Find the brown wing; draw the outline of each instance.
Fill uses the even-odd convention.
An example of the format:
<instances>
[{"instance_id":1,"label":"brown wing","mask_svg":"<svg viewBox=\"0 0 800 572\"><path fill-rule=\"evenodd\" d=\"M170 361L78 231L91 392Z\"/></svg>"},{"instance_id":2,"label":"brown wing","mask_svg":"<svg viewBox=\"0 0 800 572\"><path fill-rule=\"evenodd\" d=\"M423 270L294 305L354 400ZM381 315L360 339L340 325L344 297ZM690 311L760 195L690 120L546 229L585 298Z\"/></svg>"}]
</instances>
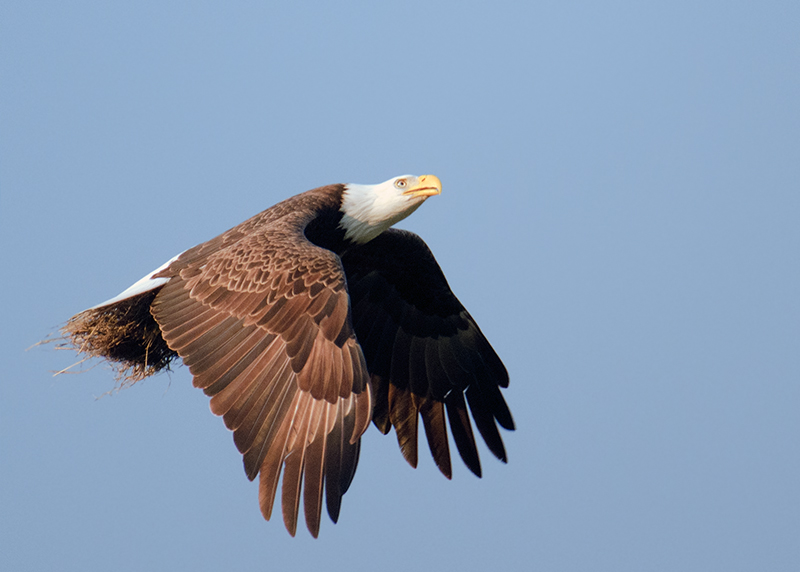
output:
<instances>
[{"instance_id":1,"label":"brown wing","mask_svg":"<svg viewBox=\"0 0 800 572\"><path fill-rule=\"evenodd\" d=\"M280 474L283 468L282 507L285 526L295 535L301 490L304 481L304 512L309 531L316 537L319 530L323 486L331 519L337 520L341 498L350 483L358 460L359 438L370 422L371 400L367 369L351 325L348 294L340 261L336 255L305 240L302 230L308 217L290 213L276 221L263 217L258 224L249 221L214 240L187 251L161 275L172 277L152 303L152 311L169 346L181 356L193 375L194 384L211 397L211 408L234 433L234 442L243 455L245 471L251 480L260 472L259 497L263 517L270 518Z\"/></svg>"},{"instance_id":2,"label":"brown wing","mask_svg":"<svg viewBox=\"0 0 800 572\"><path fill-rule=\"evenodd\" d=\"M373 421L384 434L394 425L401 451L412 466L416 466L418 418L421 414L428 442L436 464L447 477L452 477L446 425L448 420L456 446L466 465L477 475L481 475L480 463L467 409L471 412L475 424L490 450L501 460L506 461L506 454L497 426L512 430L515 424L499 389L508 385L507 371L471 316L452 293L442 272L425 243L414 233L391 229L365 245L350 249L342 257L350 293L354 327L369 367L376 395Z\"/></svg>"}]
</instances>

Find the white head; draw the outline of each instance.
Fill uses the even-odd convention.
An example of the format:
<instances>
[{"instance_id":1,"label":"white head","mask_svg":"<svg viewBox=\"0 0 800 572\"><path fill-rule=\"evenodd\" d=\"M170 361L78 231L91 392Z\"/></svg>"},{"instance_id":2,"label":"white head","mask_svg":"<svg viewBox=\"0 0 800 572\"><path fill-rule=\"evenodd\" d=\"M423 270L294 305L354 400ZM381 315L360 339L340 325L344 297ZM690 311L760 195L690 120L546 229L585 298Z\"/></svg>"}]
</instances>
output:
<instances>
[{"instance_id":1,"label":"white head","mask_svg":"<svg viewBox=\"0 0 800 572\"><path fill-rule=\"evenodd\" d=\"M345 229L345 238L358 243L365 243L371 240L396 223L413 213L428 197L440 194L442 188L440 180L436 176L430 175L417 176L411 175L403 175L375 185L367 185L351 184L345 185L341 209L343 215L340 226Z\"/></svg>"}]
</instances>

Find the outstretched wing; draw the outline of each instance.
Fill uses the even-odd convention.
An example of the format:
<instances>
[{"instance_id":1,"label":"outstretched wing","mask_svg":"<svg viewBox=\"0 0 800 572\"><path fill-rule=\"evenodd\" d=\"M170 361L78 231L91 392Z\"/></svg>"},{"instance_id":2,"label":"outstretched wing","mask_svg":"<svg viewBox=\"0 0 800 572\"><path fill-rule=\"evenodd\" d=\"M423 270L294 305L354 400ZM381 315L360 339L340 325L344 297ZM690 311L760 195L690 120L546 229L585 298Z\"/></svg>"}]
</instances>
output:
<instances>
[{"instance_id":1,"label":"outstretched wing","mask_svg":"<svg viewBox=\"0 0 800 572\"><path fill-rule=\"evenodd\" d=\"M447 419L460 455L471 471L480 477L481 468L467 409L471 412L473 421L492 453L505 462L506 454L497 426L514 430L513 419L500 391L509 381L505 367L470 315L453 294L433 255L421 238L410 232L390 229L368 243L348 250L342 257L350 294L354 328L367 361L375 392L374 423L385 434L394 426L402 453L413 467L417 464L418 416L422 417L428 442L436 464L449 479L452 473L447 434Z\"/></svg>"},{"instance_id":2,"label":"outstretched wing","mask_svg":"<svg viewBox=\"0 0 800 572\"><path fill-rule=\"evenodd\" d=\"M348 295L340 259L334 254L307 241L302 231L304 221L291 215L259 225L249 221L218 238L186 252L159 275L170 278L151 305L152 312L169 347L178 353L191 371L194 384L211 397L211 408L234 433L235 444L243 455L245 471L251 480L260 473L259 497L262 514L269 520L282 468L282 510L286 528L295 535L302 483L306 524L314 537L318 535L324 485L329 515L337 521L341 499L350 484L358 460L359 438L369 424L371 408L368 370L352 328Z\"/></svg>"}]
</instances>

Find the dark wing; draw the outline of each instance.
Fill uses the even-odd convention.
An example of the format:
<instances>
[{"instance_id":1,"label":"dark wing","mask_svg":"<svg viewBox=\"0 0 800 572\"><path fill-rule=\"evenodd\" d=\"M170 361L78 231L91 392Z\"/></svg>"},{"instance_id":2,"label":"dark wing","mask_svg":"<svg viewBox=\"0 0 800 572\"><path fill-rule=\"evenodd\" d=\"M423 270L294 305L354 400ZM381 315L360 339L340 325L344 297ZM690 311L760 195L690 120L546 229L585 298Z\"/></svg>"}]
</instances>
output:
<instances>
[{"instance_id":1,"label":"dark wing","mask_svg":"<svg viewBox=\"0 0 800 572\"><path fill-rule=\"evenodd\" d=\"M447 434L447 419L460 455L470 470L480 477L481 468L467 409L471 412L475 424L492 453L505 462L506 454L497 426L514 430L513 419L500 391L509 381L505 367L470 315L453 294L431 252L421 238L410 232L390 229L365 245L351 248L342 257L350 293L354 327L372 376L375 404L372 421L385 434L394 426L402 453L411 465L416 467L418 418L421 414L431 452L438 467L449 479L452 475Z\"/></svg>"},{"instance_id":2,"label":"dark wing","mask_svg":"<svg viewBox=\"0 0 800 572\"><path fill-rule=\"evenodd\" d=\"M283 468L282 505L284 521L291 535L295 534L302 482L305 517L309 529L316 538L319 530L323 485L331 518L337 521L341 498L351 482L358 458L359 438L370 422L371 398L366 365L352 328L348 295L339 257L308 242L302 233L303 221L291 215L255 227L250 221L208 243L189 250L161 274L171 278L155 298L151 310L169 347L179 354L192 373L194 384L211 397L211 408L234 433L234 442L244 457L244 468L251 481L260 472L259 499L264 518L270 518L280 474Z\"/></svg>"}]
</instances>

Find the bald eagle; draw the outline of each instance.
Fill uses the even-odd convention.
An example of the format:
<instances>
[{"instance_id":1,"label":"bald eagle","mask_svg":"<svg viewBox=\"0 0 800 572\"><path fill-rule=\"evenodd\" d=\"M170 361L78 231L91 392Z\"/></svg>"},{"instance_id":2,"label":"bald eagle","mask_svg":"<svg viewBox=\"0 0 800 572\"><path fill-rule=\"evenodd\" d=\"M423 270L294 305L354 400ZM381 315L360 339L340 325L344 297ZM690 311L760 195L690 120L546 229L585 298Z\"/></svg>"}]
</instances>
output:
<instances>
[{"instance_id":1,"label":"bald eagle","mask_svg":"<svg viewBox=\"0 0 800 572\"><path fill-rule=\"evenodd\" d=\"M62 331L70 346L87 356L108 359L124 380L133 382L164 369L177 357L190 369L194 385L209 395L211 412L222 417L243 457L245 473L251 481L259 474L259 503L264 518L270 518L282 472L282 514L287 531L295 535L302 489L305 520L310 533L317 538L324 495L328 513L337 522L342 498L352 482L359 456L360 438L371 421L386 435L393 426L404 458L416 468L419 417L436 465L449 480L452 472L446 425L466 466L479 477L481 469L469 415L492 453L505 463L507 455L497 426L513 431L514 422L500 389L508 386L508 372L472 317L452 293L442 271L424 241L413 233L389 228L416 210L428 197L442 193L438 177L404 175L376 185L330 185L310 190L277 204L211 240L186 250L117 296L70 319Z\"/></svg>"}]
</instances>

